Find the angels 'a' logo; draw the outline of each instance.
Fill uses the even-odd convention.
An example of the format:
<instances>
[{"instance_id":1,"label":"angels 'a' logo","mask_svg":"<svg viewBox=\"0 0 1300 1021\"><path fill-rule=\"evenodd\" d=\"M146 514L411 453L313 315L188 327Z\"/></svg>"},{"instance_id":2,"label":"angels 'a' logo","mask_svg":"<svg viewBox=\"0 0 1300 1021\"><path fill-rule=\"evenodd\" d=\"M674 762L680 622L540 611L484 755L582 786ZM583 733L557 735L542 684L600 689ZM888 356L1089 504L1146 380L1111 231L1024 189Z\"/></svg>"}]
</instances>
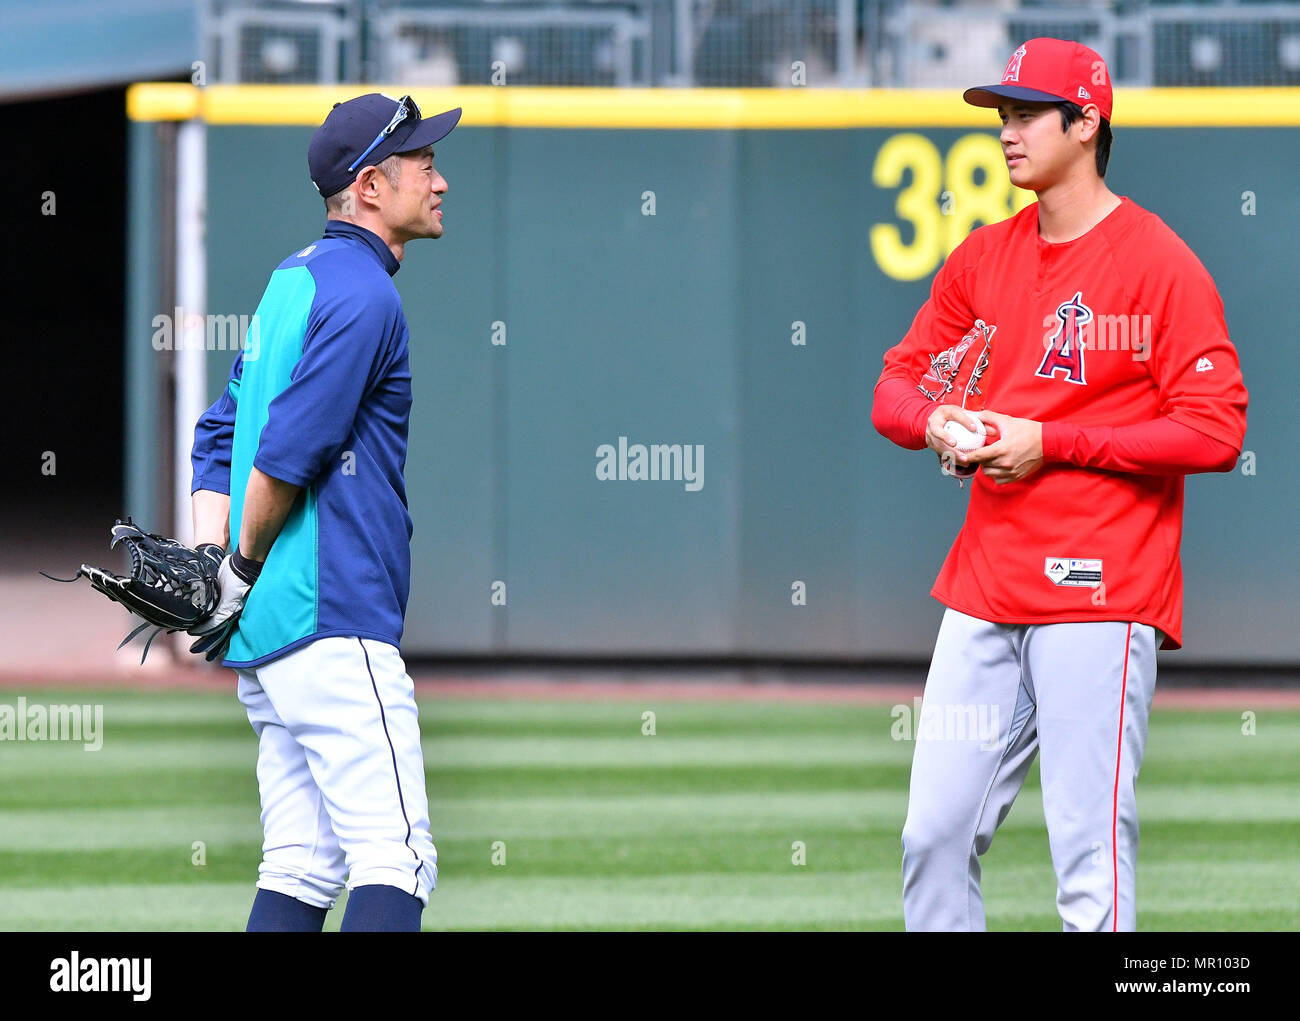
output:
<instances>
[{"instance_id":1,"label":"angels 'a' logo","mask_svg":"<svg viewBox=\"0 0 1300 1021\"><path fill-rule=\"evenodd\" d=\"M1068 382L1082 385L1086 384L1084 368L1084 339L1081 328L1094 320L1093 311L1081 301L1081 291L1057 307L1055 315L1059 323L1055 332L1045 342L1046 349L1044 357L1035 374L1045 378L1055 378L1056 372L1064 372Z\"/></svg>"},{"instance_id":2,"label":"angels 'a' logo","mask_svg":"<svg viewBox=\"0 0 1300 1021\"><path fill-rule=\"evenodd\" d=\"M1026 46L1022 44L1014 52L1006 66L1002 80L1003 83L1012 82L1018 82L1021 63L1027 52Z\"/></svg>"}]
</instances>

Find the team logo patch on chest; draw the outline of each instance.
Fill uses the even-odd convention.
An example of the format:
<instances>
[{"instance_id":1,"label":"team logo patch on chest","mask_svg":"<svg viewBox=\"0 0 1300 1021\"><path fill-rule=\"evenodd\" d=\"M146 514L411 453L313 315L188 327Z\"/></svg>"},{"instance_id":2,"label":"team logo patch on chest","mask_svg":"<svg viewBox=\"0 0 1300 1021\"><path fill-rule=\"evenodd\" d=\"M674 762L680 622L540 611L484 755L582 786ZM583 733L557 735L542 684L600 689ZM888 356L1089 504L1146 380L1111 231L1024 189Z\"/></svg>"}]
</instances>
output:
<instances>
[{"instance_id":1,"label":"team logo patch on chest","mask_svg":"<svg viewBox=\"0 0 1300 1021\"><path fill-rule=\"evenodd\" d=\"M1084 358L1084 353L1086 346L1085 327L1094 321L1094 311L1082 301L1081 291L1077 291L1071 299L1059 305L1055 313L1056 325L1055 332L1044 338L1045 354L1035 374L1048 379L1057 378L1057 373L1063 373L1066 381L1080 385L1086 385Z\"/></svg>"}]
</instances>

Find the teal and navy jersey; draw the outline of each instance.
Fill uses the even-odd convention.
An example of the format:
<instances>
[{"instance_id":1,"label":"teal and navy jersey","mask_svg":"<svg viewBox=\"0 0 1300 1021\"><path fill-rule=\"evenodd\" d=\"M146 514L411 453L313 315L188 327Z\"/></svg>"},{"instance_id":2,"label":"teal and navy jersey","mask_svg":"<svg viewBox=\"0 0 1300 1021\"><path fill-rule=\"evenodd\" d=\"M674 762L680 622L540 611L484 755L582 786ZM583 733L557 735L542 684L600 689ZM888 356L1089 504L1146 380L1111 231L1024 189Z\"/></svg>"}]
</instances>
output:
<instances>
[{"instance_id":1,"label":"teal and navy jersey","mask_svg":"<svg viewBox=\"0 0 1300 1021\"><path fill-rule=\"evenodd\" d=\"M404 478L411 396L407 326L399 295L391 279L400 264L378 236L358 225L330 220L322 239L285 259L272 274L224 393L201 417L194 432L192 489L229 493L231 543L237 543L250 468L302 488L249 596L223 664L232 667L254 667L322 636L362 636L399 646L409 589L411 520L407 507Z\"/></svg>"}]
</instances>

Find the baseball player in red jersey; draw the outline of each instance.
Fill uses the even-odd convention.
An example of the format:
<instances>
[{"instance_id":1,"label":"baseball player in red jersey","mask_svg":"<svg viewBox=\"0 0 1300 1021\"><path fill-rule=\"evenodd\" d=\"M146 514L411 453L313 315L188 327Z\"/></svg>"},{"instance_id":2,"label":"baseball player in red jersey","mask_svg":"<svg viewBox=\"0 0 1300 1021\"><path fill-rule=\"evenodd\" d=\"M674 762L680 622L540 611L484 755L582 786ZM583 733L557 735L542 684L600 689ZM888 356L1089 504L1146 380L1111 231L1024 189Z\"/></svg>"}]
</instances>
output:
<instances>
[{"instance_id":1,"label":"baseball player in red jersey","mask_svg":"<svg viewBox=\"0 0 1300 1021\"><path fill-rule=\"evenodd\" d=\"M1159 218L1105 187L1113 99L1108 70L1099 54L1075 42L1038 38L1017 47L999 84L966 90L965 102L998 110L1010 181L1037 194L1037 202L1003 222L978 228L948 257L904 340L885 354L871 419L880 433L906 449L928 448L959 466L976 466L966 518L931 593L946 606L926 684L902 838L904 916L908 930L983 930L980 860L1039 755L1043 804L1058 887L1057 906L1065 930L1111 931L1136 929L1135 872L1138 836L1135 794L1155 680L1155 650L1181 647L1182 583L1179 555L1185 474L1234 469L1244 438L1247 394L1214 281L1187 245ZM937 405L917 388L934 355L956 344L978 319L993 338L981 385L986 446L960 453L944 431L949 420L978 428L955 404ZM992 722L980 735L954 724L975 718Z\"/></svg>"}]
</instances>

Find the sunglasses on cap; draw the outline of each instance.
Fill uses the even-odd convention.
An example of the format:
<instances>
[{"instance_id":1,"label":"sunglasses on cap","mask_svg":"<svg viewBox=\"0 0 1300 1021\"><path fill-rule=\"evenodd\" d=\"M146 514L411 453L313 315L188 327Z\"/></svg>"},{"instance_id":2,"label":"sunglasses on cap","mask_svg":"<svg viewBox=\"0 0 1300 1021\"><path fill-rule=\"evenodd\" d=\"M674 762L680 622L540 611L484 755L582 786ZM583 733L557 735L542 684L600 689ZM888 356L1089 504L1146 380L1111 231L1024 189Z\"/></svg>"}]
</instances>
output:
<instances>
[{"instance_id":1,"label":"sunglasses on cap","mask_svg":"<svg viewBox=\"0 0 1300 1021\"><path fill-rule=\"evenodd\" d=\"M413 117L418 121L421 116L418 107L408 94L397 100L398 108L387 126L381 130L372 142L347 169L349 173L355 172L365 159L371 153L408 117Z\"/></svg>"}]
</instances>

